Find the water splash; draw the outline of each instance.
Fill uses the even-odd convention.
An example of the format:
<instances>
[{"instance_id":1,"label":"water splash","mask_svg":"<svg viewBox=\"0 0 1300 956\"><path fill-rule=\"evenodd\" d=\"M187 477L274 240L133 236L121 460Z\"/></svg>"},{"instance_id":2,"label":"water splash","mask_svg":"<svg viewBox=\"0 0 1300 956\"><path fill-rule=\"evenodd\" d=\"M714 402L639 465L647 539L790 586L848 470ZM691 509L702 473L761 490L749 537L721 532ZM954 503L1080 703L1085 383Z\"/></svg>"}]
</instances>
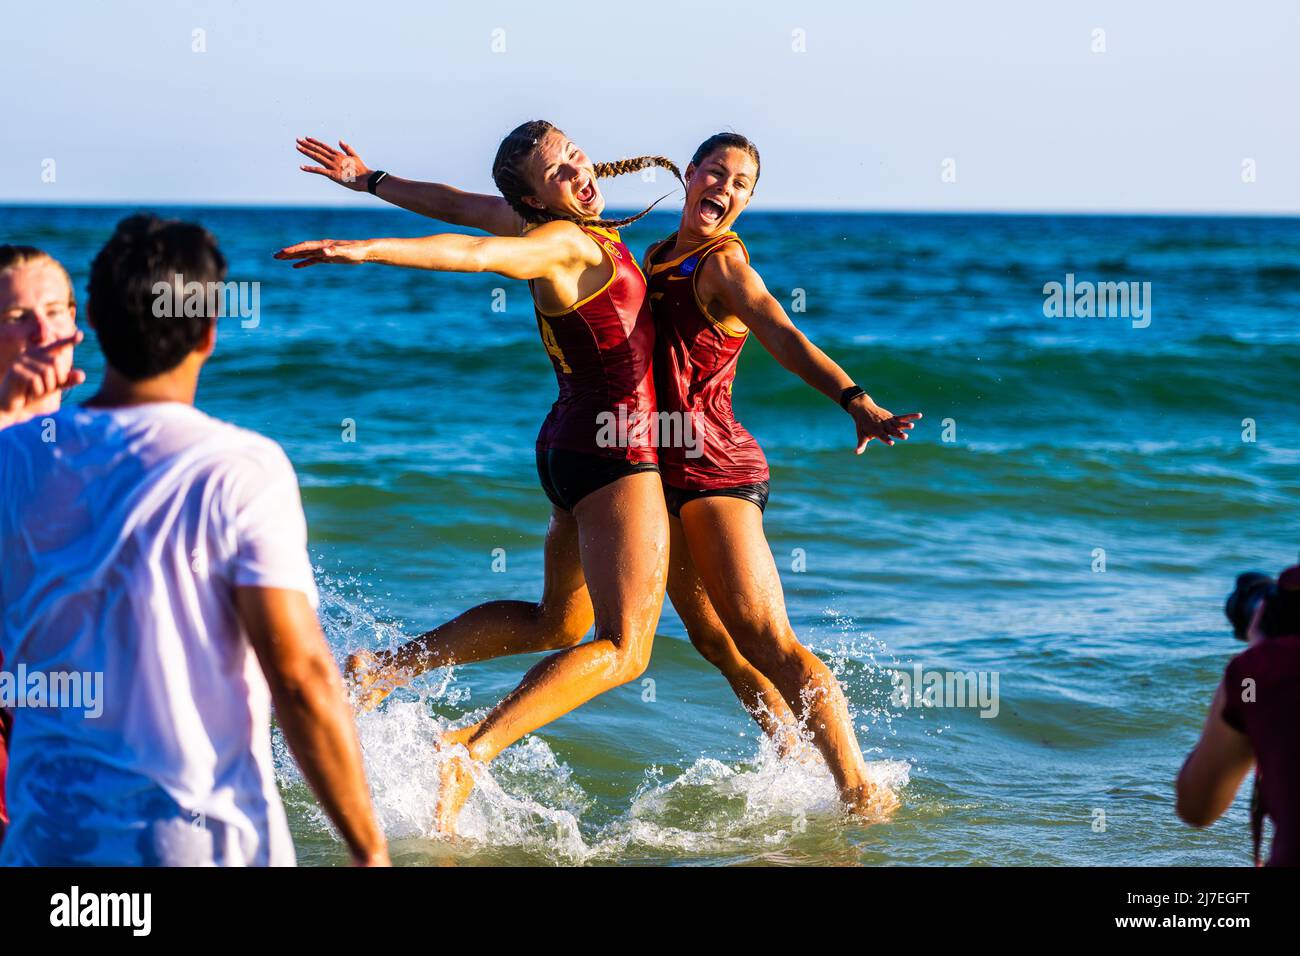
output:
<instances>
[{"instance_id":1,"label":"water splash","mask_svg":"<svg viewBox=\"0 0 1300 956\"><path fill-rule=\"evenodd\" d=\"M702 754L678 772L650 767L624 807L598 806L543 738L530 735L506 750L488 767L470 763L476 784L458 820L458 839L465 847L517 848L554 863L609 862L636 855L696 858L749 856L771 852L810 832L837 833L843 826L843 813L831 774L809 743L784 756L763 734L754 736L755 752L728 763ZM357 716L357 727L378 820L390 840L440 840L434 831L438 779L443 763L464 750L436 746L444 732L482 720L488 709L480 707L453 720L434 713L449 706L460 707L472 697L465 670L451 667L433 671L398 691L374 711ZM859 633L852 619L828 610L835 634L833 644L818 648L844 686L860 732L877 741L871 752L882 753L893 730L886 673L899 662L873 635ZM385 621L370 602L345 593L346 582L322 578L320 617L328 640L340 661L355 650L397 646L404 638L401 626ZM278 780L292 814L315 832L333 832L306 788L278 730L274 742ZM912 767L904 759L878 759L867 763L872 782L897 792L908 784Z\"/></svg>"}]
</instances>

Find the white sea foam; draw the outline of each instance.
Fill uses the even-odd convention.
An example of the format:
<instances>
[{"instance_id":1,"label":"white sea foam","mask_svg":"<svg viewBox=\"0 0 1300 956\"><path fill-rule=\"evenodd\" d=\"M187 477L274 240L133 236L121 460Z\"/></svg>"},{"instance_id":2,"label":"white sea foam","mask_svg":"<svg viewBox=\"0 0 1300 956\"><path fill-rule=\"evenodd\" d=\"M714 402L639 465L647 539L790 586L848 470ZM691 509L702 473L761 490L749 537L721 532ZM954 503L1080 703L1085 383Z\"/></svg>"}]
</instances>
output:
<instances>
[{"instance_id":1,"label":"white sea foam","mask_svg":"<svg viewBox=\"0 0 1300 956\"><path fill-rule=\"evenodd\" d=\"M649 768L624 808L597 805L541 737L529 736L507 749L488 767L472 764L476 785L458 820L459 838L471 846L520 848L557 863L610 862L639 855L696 857L750 855L773 851L811 828L836 828L842 812L833 779L819 756L807 744L784 757L765 736L756 733L754 753L727 762L702 754L676 772ZM357 725L379 823L391 839L438 839L433 832L439 765L464 748L438 749L435 744L445 731L482 719L484 707L451 721L433 714L431 705L458 705L469 699L472 668L448 668L428 674L413 687L398 691L377 710L358 716ZM853 714L865 746L874 735L879 743L891 733L887 691L876 688L882 668L876 657L887 653L878 641L853 633L852 622L832 613L835 646L818 648L843 683L850 699L869 701ZM370 609L323 589L321 619L340 659L360 646L391 645L399 635L375 619ZM907 785L911 767L906 760L882 759L867 763L872 781L896 792ZM281 786L302 795L301 779L277 732L276 760ZM315 804L304 796L290 803L311 826L327 832L329 827Z\"/></svg>"}]
</instances>

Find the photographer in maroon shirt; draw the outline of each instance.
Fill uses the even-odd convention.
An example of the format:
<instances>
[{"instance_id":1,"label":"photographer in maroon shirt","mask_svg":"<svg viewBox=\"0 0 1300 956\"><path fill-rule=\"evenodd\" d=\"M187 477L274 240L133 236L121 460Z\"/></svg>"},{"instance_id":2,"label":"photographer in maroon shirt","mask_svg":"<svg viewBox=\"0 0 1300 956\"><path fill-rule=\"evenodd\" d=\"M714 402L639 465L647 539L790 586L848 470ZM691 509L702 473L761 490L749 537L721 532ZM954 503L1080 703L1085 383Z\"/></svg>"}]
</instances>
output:
<instances>
[{"instance_id":1,"label":"photographer in maroon shirt","mask_svg":"<svg viewBox=\"0 0 1300 956\"><path fill-rule=\"evenodd\" d=\"M1216 693L1200 739L1185 762L1176 781L1176 811L1181 819L1195 827L1207 827L1229 809L1246 774L1256 766L1255 792L1252 800L1251 823L1258 866L1264 816L1273 819L1274 837L1268 866L1300 866L1300 568L1299 564L1284 571L1276 581L1257 571L1241 575L1225 609L1237 637L1248 642L1248 648L1231 660Z\"/></svg>"}]
</instances>

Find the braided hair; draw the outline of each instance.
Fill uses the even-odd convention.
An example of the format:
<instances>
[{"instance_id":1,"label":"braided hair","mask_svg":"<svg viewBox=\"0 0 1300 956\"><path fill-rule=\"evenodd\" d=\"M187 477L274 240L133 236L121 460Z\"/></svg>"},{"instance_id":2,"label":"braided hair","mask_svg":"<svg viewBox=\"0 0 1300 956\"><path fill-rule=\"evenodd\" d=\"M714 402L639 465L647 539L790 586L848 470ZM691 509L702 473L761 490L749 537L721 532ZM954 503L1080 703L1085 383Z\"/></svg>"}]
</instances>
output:
<instances>
[{"instance_id":1,"label":"braided hair","mask_svg":"<svg viewBox=\"0 0 1300 956\"><path fill-rule=\"evenodd\" d=\"M524 202L524 197L536 191L527 179L524 165L546 135L552 131L559 132L558 128L546 121L534 120L517 127L502 141L493 164L493 178L499 190L515 212L527 223L537 224L557 220L570 221L580 225L619 229L638 220L650 212L667 194L636 215L619 219L584 219L537 208ZM594 164L594 173L599 178L616 176L656 166L669 170L684 187L684 182L677 166L664 156L643 156L614 162Z\"/></svg>"}]
</instances>

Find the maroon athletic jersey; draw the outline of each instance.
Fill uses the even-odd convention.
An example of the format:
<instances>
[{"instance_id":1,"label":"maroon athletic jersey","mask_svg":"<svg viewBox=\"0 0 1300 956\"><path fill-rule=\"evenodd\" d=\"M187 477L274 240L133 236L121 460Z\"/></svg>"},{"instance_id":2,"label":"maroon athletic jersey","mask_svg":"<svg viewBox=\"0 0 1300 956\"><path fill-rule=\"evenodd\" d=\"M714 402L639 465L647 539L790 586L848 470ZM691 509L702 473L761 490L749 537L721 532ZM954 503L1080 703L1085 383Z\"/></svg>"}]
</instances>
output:
<instances>
[{"instance_id":1,"label":"maroon athletic jersey","mask_svg":"<svg viewBox=\"0 0 1300 956\"><path fill-rule=\"evenodd\" d=\"M1274 833L1269 866L1300 866L1300 732L1300 636L1277 636L1254 644L1231 660L1225 671L1223 718L1228 725L1248 736L1257 762L1260 795L1264 810L1274 822ZM1249 700L1242 700L1246 685L1252 690Z\"/></svg>"},{"instance_id":2,"label":"maroon athletic jersey","mask_svg":"<svg viewBox=\"0 0 1300 956\"><path fill-rule=\"evenodd\" d=\"M650 439L650 426L655 413L655 393L652 369L655 329L646 298L646 281L634 257L615 230L580 226L602 249L614 268L610 279L603 287L560 314L547 314L534 302L539 331L556 372L560 392L537 437L538 449L559 449L639 462L656 462L657 451Z\"/></svg>"},{"instance_id":3,"label":"maroon athletic jersey","mask_svg":"<svg viewBox=\"0 0 1300 956\"><path fill-rule=\"evenodd\" d=\"M731 395L738 357L749 333L732 331L709 316L696 291L696 278L707 257L730 242L738 243L748 262L748 252L734 231L712 238L681 255L672 256L676 234L657 244L648 252L649 297L657 331L654 362L656 389L660 406L659 444L661 473L666 484L689 490L709 490L765 481L770 477L766 459L756 440L734 417ZM672 419L680 417L680 427Z\"/></svg>"}]
</instances>

